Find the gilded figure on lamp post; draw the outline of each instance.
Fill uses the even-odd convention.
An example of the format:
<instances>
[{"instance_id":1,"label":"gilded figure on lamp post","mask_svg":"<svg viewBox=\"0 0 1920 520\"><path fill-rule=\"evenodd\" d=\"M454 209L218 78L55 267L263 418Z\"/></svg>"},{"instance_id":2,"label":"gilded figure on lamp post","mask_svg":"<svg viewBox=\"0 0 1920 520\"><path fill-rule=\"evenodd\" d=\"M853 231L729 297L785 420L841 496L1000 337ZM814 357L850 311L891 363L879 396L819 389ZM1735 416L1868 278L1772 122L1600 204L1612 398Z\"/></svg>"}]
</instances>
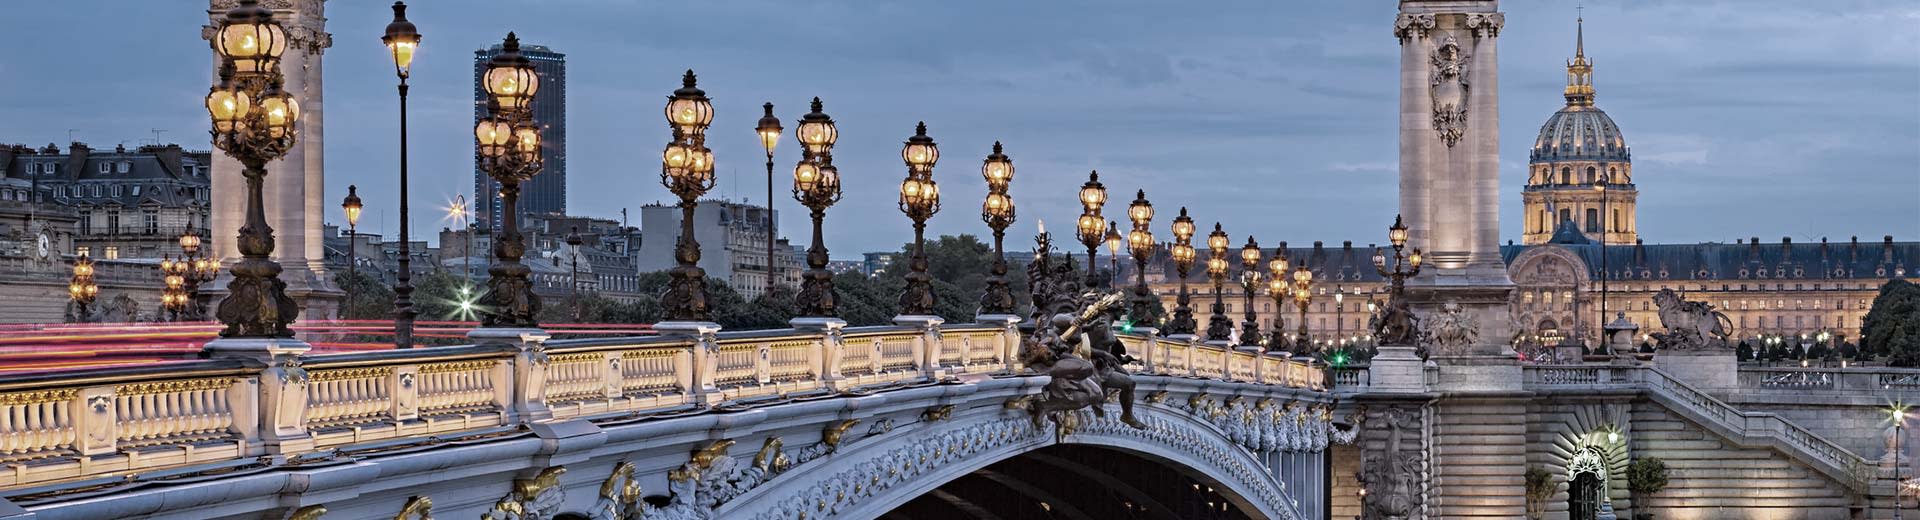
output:
<instances>
[{"instance_id":1,"label":"gilded figure on lamp post","mask_svg":"<svg viewBox=\"0 0 1920 520\"><path fill-rule=\"evenodd\" d=\"M796 315L800 318L836 318L837 302L832 280L832 273L826 269L829 260L828 251L824 246L822 229L825 210L841 199L841 181L833 164L831 150L837 139L837 129L831 117L824 113L821 101L817 97L812 100L811 111L802 117L795 136L802 146L803 156L794 172L793 197L809 209L812 226L811 242L807 254L808 269L803 273L801 287L795 298Z\"/></svg>"},{"instance_id":2,"label":"gilded figure on lamp post","mask_svg":"<svg viewBox=\"0 0 1920 520\"><path fill-rule=\"evenodd\" d=\"M1227 258L1230 238L1223 230L1220 224L1216 223L1215 228L1208 238L1210 254L1207 266L1207 270L1214 297L1207 330L1207 341L1223 343L1230 341L1233 325L1225 310L1223 289L1229 266Z\"/></svg>"},{"instance_id":3,"label":"gilded figure on lamp post","mask_svg":"<svg viewBox=\"0 0 1920 520\"><path fill-rule=\"evenodd\" d=\"M1150 230L1151 221L1154 211L1151 204L1145 197L1143 189L1137 191L1136 198L1129 207L1128 216L1134 226L1127 237L1128 248L1135 265L1135 281L1129 313L1131 322L1137 323L1146 323L1150 326L1158 326L1155 320L1159 314L1159 302L1146 283L1145 273L1148 264L1157 250L1157 245Z\"/></svg>"},{"instance_id":4,"label":"gilded figure on lamp post","mask_svg":"<svg viewBox=\"0 0 1920 520\"><path fill-rule=\"evenodd\" d=\"M908 168L908 175L901 185L898 208L913 221L914 239L909 265L910 271L905 277L906 287L898 300L902 316L930 316L934 314L936 298L932 288L924 242L925 221L938 212L940 205L938 184L931 177L939 155L936 143L927 135L924 121L916 125L916 133L906 141L901 154Z\"/></svg>"},{"instance_id":5,"label":"gilded figure on lamp post","mask_svg":"<svg viewBox=\"0 0 1920 520\"><path fill-rule=\"evenodd\" d=\"M1259 329L1255 307L1255 301L1261 279L1260 266L1262 259L1262 253L1254 237L1249 235L1247 243L1241 250L1241 260L1242 270L1240 280L1243 290L1244 308L1242 328L1239 340L1242 347L1259 347L1263 339Z\"/></svg>"},{"instance_id":6,"label":"gilded figure on lamp post","mask_svg":"<svg viewBox=\"0 0 1920 520\"><path fill-rule=\"evenodd\" d=\"M1103 184L1099 182L1097 171L1093 171L1078 193L1083 207L1083 213L1076 222L1076 238L1087 248L1088 256L1087 272L1083 285L1088 289L1099 287L1102 279L1097 268L1097 253L1099 245L1105 240L1107 233L1107 222L1101 215L1101 210L1107 199L1107 193Z\"/></svg>"},{"instance_id":7,"label":"gilded figure on lamp post","mask_svg":"<svg viewBox=\"0 0 1920 520\"><path fill-rule=\"evenodd\" d=\"M1294 352L1292 339L1287 332L1284 321L1286 300L1291 292L1291 282L1288 275L1290 271L1290 261L1284 241L1281 246L1276 248L1273 256L1268 263L1268 287L1269 295L1276 310L1270 330L1267 348L1268 352Z\"/></svg>"},{"instance_id":8,"label":"gilded figure on lamp post","mask_svg":"<svg viewBox=\"0 0 1920 520\"><path fill-rule=\"evenodd\" d=\"M518 218L517 202L522 184L541 172L543 163L540 129L531 112L531 104L539 86L539 79L529 59L520 54L517 36L510 32L502 44L502 52L489 60L483 78L483 86L488 94L489 117L477 123L475 131L479 154L479 165L500 187L502 214L500 234L493 244L494 263L488 270L487 290L478 300L482 316L482 326L488 328L537 328L536 316L542 305L532 290L529 267L520 263L525 248Z\"/></svg>"},{"instance_id":9,"label":"gilded figure on lamp post","mask_svg":"<svg viewBox=\"0 0 1920 520\"><path fill-rule=\"evenodd\" d=\"M1005 258L1003 245L1006 228L1016 220L1015 203L1008 192L1015 169L1010 158L1004 154L1001 142L995 141L991 154L983 161L982 174L988 186L988 194L982 208L982 219L992 231L994 256L985 291L981 297L979 315L1010 315L1014 313L1015 302L1006 278L1009 269Z\"/></svg>"},{"instance_id":10,"label":"gilded figure on lamp post","mask_svg":"<svg viewBox=\"0 0 1920 520\"><path fill-rule=\"evenodd\" d=\"M1195 334L1197 327L1190 305L1187 278L1195 259L1195 250L1190 242L1196 230L1192 219L1188 216L1186 207L1182 207L1172 226L1175 242L1169 251L1179 280L1179 291L1173 315L1166 325L1166 333L1170 336L1190 336Z\"/></svg>"},{"instance_id":11,"label":"gilded figure on lamp post","mask_svg":"<svg viewBox=\"0 0 1920 520\"><path fill-rule=\"evenodd\" d=\"M219 335L223 338L293 338L289 326L300 312L297 303L285 293L286 284L277 277L283 268L270 257L275 247L273 232L265 216L263 189L267 163L283 156L296 142L300 109L297 99L283 89L284 80L279 61L289 42L284 27L274 19L272 11L253 0L241 0L220 21L213 37L213 46L220 57L219 80L208 93L205 103L211 117L213 145L241 163L246 184L244 223L239 228L236 244L241 256L232 269L234 276L216 314L225 326Z\"/></svg>"},{"instance_id":12,"label":"gilded figure on lamp post","mask_svg":"<svg viewBox=\"0 0 1920 520\"><path fill-rule=\"evenodd\" d=\"M1379 274L1390 279L1389 299L1372 332L1380 345L1403 346L1415 346L1418 333L1418 319L1412 312L1405 291L1405 279L1418 275L1423 260L1421 251L1417 248L1412 249L1410 254L1403 254L1409 234L1400 217L1396 215L1396 221L1389 231L1390 242L1394 253L1390 267L1387 257L1377 248L1372 259Z\"/></svg>"}]
</instances>

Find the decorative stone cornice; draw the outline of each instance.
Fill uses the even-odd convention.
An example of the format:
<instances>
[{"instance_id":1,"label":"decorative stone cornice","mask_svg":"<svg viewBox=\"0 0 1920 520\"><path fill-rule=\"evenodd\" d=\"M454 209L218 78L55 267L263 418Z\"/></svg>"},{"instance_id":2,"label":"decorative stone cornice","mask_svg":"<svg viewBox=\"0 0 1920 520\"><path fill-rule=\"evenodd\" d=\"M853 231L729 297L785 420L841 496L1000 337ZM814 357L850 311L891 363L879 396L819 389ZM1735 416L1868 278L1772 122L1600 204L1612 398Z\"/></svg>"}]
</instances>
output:
<instances>
[{"instance_id":1,"label":"decorative stone cornice","mask_svg":"<svg viewBox=\"0 0 1920 520\"><path fill-rule=\"evenodd\" d=\"M1504 24L1504 13L1466 13L1466 26L1473 31L1476 38L1497 38Z\"/></svg>"},{"instance_id":2,"label":"decorative stone cornice","mask_svg":"<svg viewBox=\"0 0 1920 520\"><path fill-rule=\"evenodd\" d=\"M1416 38L1425 38L1430 30L1436 26L1436 21L1433 14L1421 14L1403 13L1398 15L1395 24L1394 35L1403 45Z\"/></svg>"}]
</instances>

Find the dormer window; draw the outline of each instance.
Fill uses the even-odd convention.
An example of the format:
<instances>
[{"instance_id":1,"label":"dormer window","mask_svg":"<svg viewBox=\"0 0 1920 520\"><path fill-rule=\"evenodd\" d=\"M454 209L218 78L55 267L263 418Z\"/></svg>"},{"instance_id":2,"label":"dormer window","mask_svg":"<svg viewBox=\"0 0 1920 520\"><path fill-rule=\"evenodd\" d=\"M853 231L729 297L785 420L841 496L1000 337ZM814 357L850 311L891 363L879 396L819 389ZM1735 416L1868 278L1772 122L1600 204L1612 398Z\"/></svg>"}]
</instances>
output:
<instances>
[{"instance_id":1,"label":"dormer window","mask_svg":"<svg viewBox=\"0 0 1920 520\"><path fill-rule=\"evenodd\" d=\"M111 173L111 164L106 162L101 162L98 166L98 173L102 174L106 174Z\"/></svg>"},{"instance_id":2,"label":"dormer window","mask_svg":"<svg viewBox=\"0 0 1920 520\"><path fill-rule=\"evenodd\" d=\"M121 174L129 173L131 165L131 162L122 162L118 163L118 173L123 173Z\"/></svg>"}]
</instances>

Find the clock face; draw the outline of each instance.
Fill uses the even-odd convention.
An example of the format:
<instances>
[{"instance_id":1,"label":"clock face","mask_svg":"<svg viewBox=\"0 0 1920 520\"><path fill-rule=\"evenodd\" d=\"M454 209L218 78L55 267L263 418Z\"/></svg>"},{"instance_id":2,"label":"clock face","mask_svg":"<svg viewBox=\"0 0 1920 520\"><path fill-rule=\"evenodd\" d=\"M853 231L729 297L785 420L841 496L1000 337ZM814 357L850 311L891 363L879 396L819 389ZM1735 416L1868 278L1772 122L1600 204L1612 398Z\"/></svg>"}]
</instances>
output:
<instances>
[{"instance_id":1,"label":"clock face","mask_svg":"<svg viewBox=\"0 0 1920 520\"><path fill-rule=\"evenodd\" d=\"M43 232L43 233L38 236L37 243L37 255L44 259L50 255L50 237Z\"/></svg>"}]
</instances>

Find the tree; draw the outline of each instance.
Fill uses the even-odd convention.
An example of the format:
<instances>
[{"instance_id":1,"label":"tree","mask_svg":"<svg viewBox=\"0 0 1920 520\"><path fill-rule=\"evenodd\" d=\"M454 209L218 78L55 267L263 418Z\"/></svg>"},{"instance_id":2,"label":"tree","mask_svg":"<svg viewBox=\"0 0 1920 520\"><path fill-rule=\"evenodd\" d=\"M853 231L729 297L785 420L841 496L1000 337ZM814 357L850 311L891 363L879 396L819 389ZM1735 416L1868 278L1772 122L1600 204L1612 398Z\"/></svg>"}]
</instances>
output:
<instances>
[{"instance_id":1,"label":"tree","mask_svg":"<svg viewBox=\"0 0 1920 520\"><path fill-rule=\"evenodd\" d=\"M1920 287L1901 279L1893 279L1884 284L1876 297L1868 314L1862 319L1860 336L1863 355L1885 356L1890 366L1909 367L1920 366Z\"/></svg>"},{"instance_id":2,"label":"tree","mask_svg":"<svg viewBox=\"0 0 1920 520\"><path fill-rule=\"evenodd\" d=\"M1649 512L1641 512L1651 510L1647 505L1651 495L1660 491L1668 484L1668 471L1664 461L1656 457L1648 457L1636 460L1629 464L1626 473L1629 491L1636 511L1633 517L1637 519L1650 519L1654 516Z\"/></svg>"},{"instance_id":3,"label":"tree","mask_svg":"<svg viewBox=\"0 0 1920 520\"><path fill-rule=\"evenodd\" d=\"M1542 518L1546 507L1556 489L1552 473L1538 465L1529 465L1526 469L1524 474L1526 505L1526 510L1529 518L1535 520Z\"/></svg>"},{"instance_id":4,"label":"tree","mask_svg":"<svg viewBox=\"0 0 1920 520\"><path fill-rule=\"evenodd\" d=\"M336 285L342 289L345 295L340 308L340 318L345 319L391 319L394 308L393 303L395 295L391 289L377 279L365 273L354 271L336 271L334 278Z\"/></svg>"},{"instance_id":5,"label":"tree","mask_svg":"<svg viewBox=\"0 0 1920 520\"><path fill-rule=\"evenodd\" d=\"M1736 355L1737 361L1743 362L1754 361L1754 350L1747 341L1743 340L1738 343L1736 350Z\"/></svg>"},{"instance_id":6,"label":"tree","mask_svg":"<svg viewBox=\"0 0 1920 520\"><path fill-rule=\"evenodd\" d=\"M971 233L956 236L946 235L927 241L925 248L937 303L935 313L953 323L973 321L991 269L993 258L991 245L982 242ZM912 243L906 243L901 251L893 254L890 265L895 267L881 272L876 277L885 287L892 288L890 296L896 298L903 289ZM1025 281L1024 266L1009 262L1007 280L1016 304L1017 314L1023 314L1031 304ZM896 302L887 308L897 308Z\"/></svg>"},{"instance_id":7,"label":"tree","mask_svg":"<svg viewBox=\"0 0 1920 520\"><path fill-rule=\"evenodd\" d=\"M462 302L469 302L478 297L484 287L469 287L465 279L443 270L435 270L415 280L415 290L412 296L418 313L418 319L424 321L470 321L478 318L468 312L461 312Z\"/></svg>"}]
</instances>

